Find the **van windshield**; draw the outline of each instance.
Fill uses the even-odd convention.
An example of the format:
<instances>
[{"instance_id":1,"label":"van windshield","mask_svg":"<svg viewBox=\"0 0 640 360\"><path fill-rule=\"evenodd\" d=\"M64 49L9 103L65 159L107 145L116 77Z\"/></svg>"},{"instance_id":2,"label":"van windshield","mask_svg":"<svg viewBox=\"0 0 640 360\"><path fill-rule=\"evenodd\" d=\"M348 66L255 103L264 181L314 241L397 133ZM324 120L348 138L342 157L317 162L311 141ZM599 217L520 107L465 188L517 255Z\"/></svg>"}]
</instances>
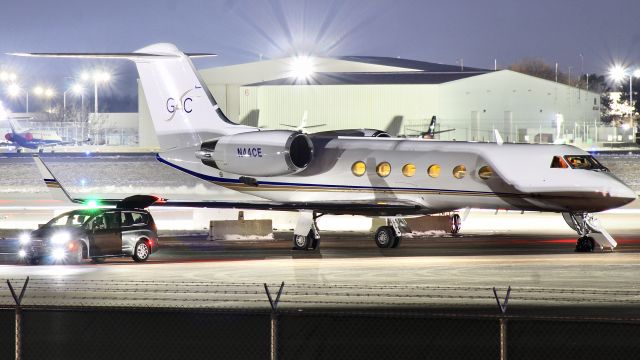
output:
<instances>
[{"instance_id":1,"label":"van windshield","mask_svg":"<svg viewBox=\"0 0 640 360\"><path fill-rule=\"evenodd\" d=\"M61 226L70 227L81 227L85 223L86 223L91 216L89 214L77 213L65 213L49 221L44 227L63 227Z\"/></svg>"}]
</instances>

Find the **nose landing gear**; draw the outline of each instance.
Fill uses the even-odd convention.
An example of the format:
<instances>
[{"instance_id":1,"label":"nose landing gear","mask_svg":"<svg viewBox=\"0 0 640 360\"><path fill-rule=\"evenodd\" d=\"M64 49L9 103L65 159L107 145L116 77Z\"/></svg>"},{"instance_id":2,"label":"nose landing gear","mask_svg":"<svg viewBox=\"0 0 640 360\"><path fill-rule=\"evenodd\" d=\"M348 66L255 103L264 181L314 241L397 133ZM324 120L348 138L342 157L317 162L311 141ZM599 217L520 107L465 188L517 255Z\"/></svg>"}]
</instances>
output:
<instances>
[{"instance_id":1,"label":"nose landing gear","mask_svg":"<svg viewBox=\"0 0 640 360\"><path fill-rule=\"evenodd\" d=\"M562 213L563 217L566 223L580 235L576 243L575 252L593 252L597 245L602 250L606 245L612 250L617 246L617 242L613 238L600 224L598 220L592 215L583 211L582 213ZM604 239L601 241L597 241L595 237L589 234L601 234Z\"/></svg>"}]
</instances>

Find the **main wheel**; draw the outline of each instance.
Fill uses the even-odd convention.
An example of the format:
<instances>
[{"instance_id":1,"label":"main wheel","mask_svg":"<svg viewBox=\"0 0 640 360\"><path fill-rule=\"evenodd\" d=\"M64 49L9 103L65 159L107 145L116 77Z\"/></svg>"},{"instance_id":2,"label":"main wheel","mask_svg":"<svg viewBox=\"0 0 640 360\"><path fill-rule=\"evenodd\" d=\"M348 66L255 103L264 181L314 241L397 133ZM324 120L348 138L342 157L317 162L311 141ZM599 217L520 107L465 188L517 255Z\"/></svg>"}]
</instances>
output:
<instances>
[{"instance_id":1,"label":"main wheel","mask_svg":"<svg viewBox=\"0 0 640 360\"><path fill-rule=\"evenodd\" d=\"M143 262L147 260L150 254L150 250L148 245L146 241L141 240L136 244L134 249L134 253L132 257L134 261L139 262Z\"/></svg>"},{"instance_id":2,"label":"main wheel","mask_svg":"<svg viewBox=\"0 0 640 360\"><path fill-rule=\"evenodd\" d=\"M396 236L392 227L388 226L382 226L377 229L374 239L376 244L379 248L389 248L393 246L397 241Z\"/></svg>"},{"instance_id":3,"label":"main wheel","mask_svg":"<svg viewBox=\"0 0 640 360\"><path fill-rule=\"evenodd\" d=\"M293 237L293 249L296 250L307 250L311 247L313 240L313 238L311 232L307 235L307 236L294 234Z\"/></svg>"},{"instance_id":4,"label":"main wheel","mask_svg":"<svg viewBox=\"0 0 640 360\"><path fill-rule=\"evenodd\" d=\"M450 217L451 223L451 234L456 235L454 234L458 234L461 228L461 219L459 215L458 214L454 214Z\"/></svg>"}]
</instances>

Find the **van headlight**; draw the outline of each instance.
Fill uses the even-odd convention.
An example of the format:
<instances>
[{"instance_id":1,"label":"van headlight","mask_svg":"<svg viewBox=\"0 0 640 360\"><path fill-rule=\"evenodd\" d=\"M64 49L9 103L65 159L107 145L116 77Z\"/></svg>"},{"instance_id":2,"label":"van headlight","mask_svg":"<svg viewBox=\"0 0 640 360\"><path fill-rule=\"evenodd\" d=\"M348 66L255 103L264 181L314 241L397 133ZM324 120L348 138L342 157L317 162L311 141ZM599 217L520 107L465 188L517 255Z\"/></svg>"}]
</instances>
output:
<instances>
[{"instance_id":1,"label":"van headlight","mask_svg":"<svg viewBox=\"0 0 640 360\"><path fill-rule=\"evenodd\" d=\"M51 242L54 244L63 244L69 241L71 238L70 234L67 232L59 232L54 234L51 238Z\"/></svg>"},{"instance_id":2,"label":"van headlight","mask_svg":"<svg viewBox=\"0 0 640 360\"><path fill-rule=\"evenodd\" d=\"M24 233L20 235L19 240L20 244L23 245L29 244L31 240L30 234L28 233Z\"/></svg>"}]
</instances>

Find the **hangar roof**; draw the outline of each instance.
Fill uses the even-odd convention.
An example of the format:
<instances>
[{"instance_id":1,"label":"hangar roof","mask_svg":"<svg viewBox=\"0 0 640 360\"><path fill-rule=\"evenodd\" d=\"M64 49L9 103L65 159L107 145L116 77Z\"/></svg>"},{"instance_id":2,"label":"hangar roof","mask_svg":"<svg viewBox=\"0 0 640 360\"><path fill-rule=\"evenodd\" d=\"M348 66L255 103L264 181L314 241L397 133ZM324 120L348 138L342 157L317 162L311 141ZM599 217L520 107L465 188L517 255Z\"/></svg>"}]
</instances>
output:
<instances>
[{"instance_id":1,"label":"hangar roof","mask_svg":"<svg viewBox=\"0 0 640 360\"><path fill-rule=\"evenodd\" d=\"M442 64L422 61L389 57L367 56L341 56L336 59L349 61L388 66L431 72L460 72L462 68L458 65ZM468 67L464 67L462 71L465 72L490 71L487 69Z\"/></svg>"},{"instance_id":2,"label":"hangar roof","mask_svg":"<svg viewBox=\"0 0 640 360\"><path fill-rule=\"evenodd\" d=\"M440 72L413 71L411 72L383 72L373 73L351 72L325 72L315 73L308 79L301 80L294 77L287 77L245 85L248 86L281 85L383 85L387 84L391 85L404 84L439 84L466 78L484 74L489 71Z\"/></svg>"}]
</instances>

